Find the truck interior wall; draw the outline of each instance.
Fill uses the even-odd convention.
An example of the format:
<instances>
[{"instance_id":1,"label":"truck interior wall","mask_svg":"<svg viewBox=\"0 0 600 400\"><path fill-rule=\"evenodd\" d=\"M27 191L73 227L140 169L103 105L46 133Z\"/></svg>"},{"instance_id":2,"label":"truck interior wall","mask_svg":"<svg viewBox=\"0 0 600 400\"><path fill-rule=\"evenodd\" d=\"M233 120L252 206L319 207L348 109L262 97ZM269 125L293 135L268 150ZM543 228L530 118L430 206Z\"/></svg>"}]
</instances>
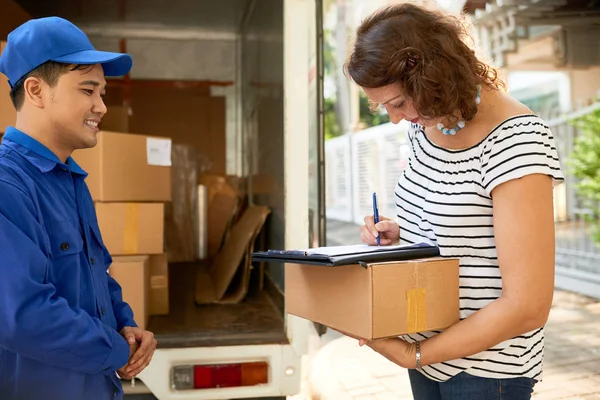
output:
<instances>
[{"instance_id":1,"label":"truck interior wall","mask_svg":"<svg viewBox=\"0 0 600 400\"><path fill-rule=\"evenodd\" d=\"M251 174L266 177L271 184L268 191L256 191L253 197L254 203L268 205L271 209L271 214L267 222L267 248L285 248L284 186L283 128L283 0L260 0L254 2L254 6L242 38L243 67L244 127L250 128L244 131L251 146L248 153L248 165L251 170ZM283 265L269 264L267 272L275 284L282 290L284 285Z\"/></svg>"},{"instance_id":2,"label":"truck interior wall","mask_svg":"<svg viewBox=\"0 0 600 400\"><path fill-rule=\"evenodd\" d=\"M207 31L224 31L228 27L234 25L236 26L245 10L245 4L249 0L124 0L105 0L98 2L75 0L58 0L50 1L28 0L16 0L27 12L33 15L59 15L82 24L92 23L105 24L121 21L139 24L154 23L156 28L165 27L201 27Z\"/></svg>"},{"instance_id":3,"label":"truck interior wall","mask_svg":"<svg viewBox=\"0 0 600 400\"><path fill-rule=\"evenodd\" d=\"M132 107L132 112L128 119L128 132L169 137L176 143L192 145L204 157L210 159L210 173L226 174L225 97L211 97L206 88L178 88L175 83L163 81L165 85L161 87L144 81L139 83L132 79L129 97ZM116 107L121 107L125 98L122 87L111 82L107 91L106 102L107 106Z\"/></svg>"},{"instance_id":4,"label":"truck interior wall","mask_svg":"<svg viewBox=\"0 0 600 400\"><path fill-rule=\"evenodd\" d=\"M235 78L235 35L231 34L225 35L201 34L198 39L156 39L127 38L126 49L134 59L134 66L130 74L132 79L189 80L223 82L232 82ZM105 31L91 26L89 35L93 45L106 51L120 51L120 38L101 36L109 34L109 28ZM123 33L128 33L125 27Z\"/></svg>"}]
</instances>

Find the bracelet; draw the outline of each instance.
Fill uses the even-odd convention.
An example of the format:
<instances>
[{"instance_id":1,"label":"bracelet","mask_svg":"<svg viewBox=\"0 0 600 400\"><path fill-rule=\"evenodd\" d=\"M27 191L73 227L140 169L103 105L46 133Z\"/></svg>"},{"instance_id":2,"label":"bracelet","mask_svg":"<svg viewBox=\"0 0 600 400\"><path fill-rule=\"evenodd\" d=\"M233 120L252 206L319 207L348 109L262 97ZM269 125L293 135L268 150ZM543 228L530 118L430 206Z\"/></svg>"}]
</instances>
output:
<instances>
[{"instance_id":1,"label":"bracelet","mask_svg":"<svg viewBox=\"0 0 600 400\"><path fill-rule=\"evenodd\" d=\"M420 342L418 341L414 343L416 343L416 369L420 371L422 370L421 367L421 357L420 346Z\"/></svg>"}]
</instances>

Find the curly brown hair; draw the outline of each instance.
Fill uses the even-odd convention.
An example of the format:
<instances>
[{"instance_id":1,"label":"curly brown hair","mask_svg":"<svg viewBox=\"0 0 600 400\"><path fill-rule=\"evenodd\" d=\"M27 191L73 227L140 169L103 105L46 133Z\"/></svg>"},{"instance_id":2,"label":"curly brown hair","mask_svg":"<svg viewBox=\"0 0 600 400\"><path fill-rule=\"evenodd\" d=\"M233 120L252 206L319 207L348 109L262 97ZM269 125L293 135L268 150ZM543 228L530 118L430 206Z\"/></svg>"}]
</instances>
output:
<instances>
[{"instance_id":1,"label":"curly brown hair","mask_svg":"<svg viewBox=\"0 0 600 400\"><path fill-rule=\"evenodd\" d=\"M446 117L456 120L458 116L454 114L458 111L464 120L470 120L477 114L477 106L474 100L477 94L478 85L488 86L498 90L507 88L497 69L479 60L466 42L470 37L467 25L458 17L410 3L388 5L376 11L364 20L357 30L353 52L345 64L345 71L357 85L366 88L379 88L390 84L399 83L407 96L411 98L416 109L420 115L431 118Z\"/></svg>"}]
</instances>

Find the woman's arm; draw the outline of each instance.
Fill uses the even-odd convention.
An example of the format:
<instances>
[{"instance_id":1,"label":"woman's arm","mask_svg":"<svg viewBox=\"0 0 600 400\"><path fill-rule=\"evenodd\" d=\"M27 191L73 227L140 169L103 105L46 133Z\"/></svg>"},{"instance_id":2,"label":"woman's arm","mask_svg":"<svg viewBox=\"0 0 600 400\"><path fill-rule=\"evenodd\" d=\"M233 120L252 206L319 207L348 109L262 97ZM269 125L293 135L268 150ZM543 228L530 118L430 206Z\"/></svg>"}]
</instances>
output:
<instances>
[{"instance_id":1,"label":"woman's arm","mask_svg":"<svg viewBox=\"0 0 600 400\"><path fill-rule=\"evenodd\" d=\"M552 303L554 288L555 239L554 230L552 179L547 175L533 174L501 184L493 190L493 213L496 244L503 287L501 297L443 332L421 343L421 364L426 365L447 361L472 355L488 349L506 340L541 327L546 323ZM414 347L398 338L380 341L368 342L369 346L397 364L409 368L414 368L416 364Z\"/></svg>"}]
</instances>

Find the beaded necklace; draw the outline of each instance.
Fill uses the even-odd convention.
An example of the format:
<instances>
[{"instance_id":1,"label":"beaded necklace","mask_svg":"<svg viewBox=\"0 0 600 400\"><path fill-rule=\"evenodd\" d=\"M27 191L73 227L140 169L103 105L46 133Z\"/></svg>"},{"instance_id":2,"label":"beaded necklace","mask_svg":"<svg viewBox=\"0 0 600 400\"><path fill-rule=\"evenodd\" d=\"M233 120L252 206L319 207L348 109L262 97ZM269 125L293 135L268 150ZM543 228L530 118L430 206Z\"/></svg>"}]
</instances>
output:
<instances>
[{"instance_id":1,"label":"beaded necklace","mask_svg":"<svg viewBox=\"0 0 600 400\"><path fill-rule=\"evenodd\" d=\"M443 124L441 122L436 125L437 129L446 135L455 135L460 129L464 128L466 123L465 120L460 120L457 124L457 126L451 129L445 128ZM475 102L478 106L479 105L481 100L480 96L481 92L481 85L478 85L478 89L476 99L475 97Z\"/></svg>"}]
</instances>

